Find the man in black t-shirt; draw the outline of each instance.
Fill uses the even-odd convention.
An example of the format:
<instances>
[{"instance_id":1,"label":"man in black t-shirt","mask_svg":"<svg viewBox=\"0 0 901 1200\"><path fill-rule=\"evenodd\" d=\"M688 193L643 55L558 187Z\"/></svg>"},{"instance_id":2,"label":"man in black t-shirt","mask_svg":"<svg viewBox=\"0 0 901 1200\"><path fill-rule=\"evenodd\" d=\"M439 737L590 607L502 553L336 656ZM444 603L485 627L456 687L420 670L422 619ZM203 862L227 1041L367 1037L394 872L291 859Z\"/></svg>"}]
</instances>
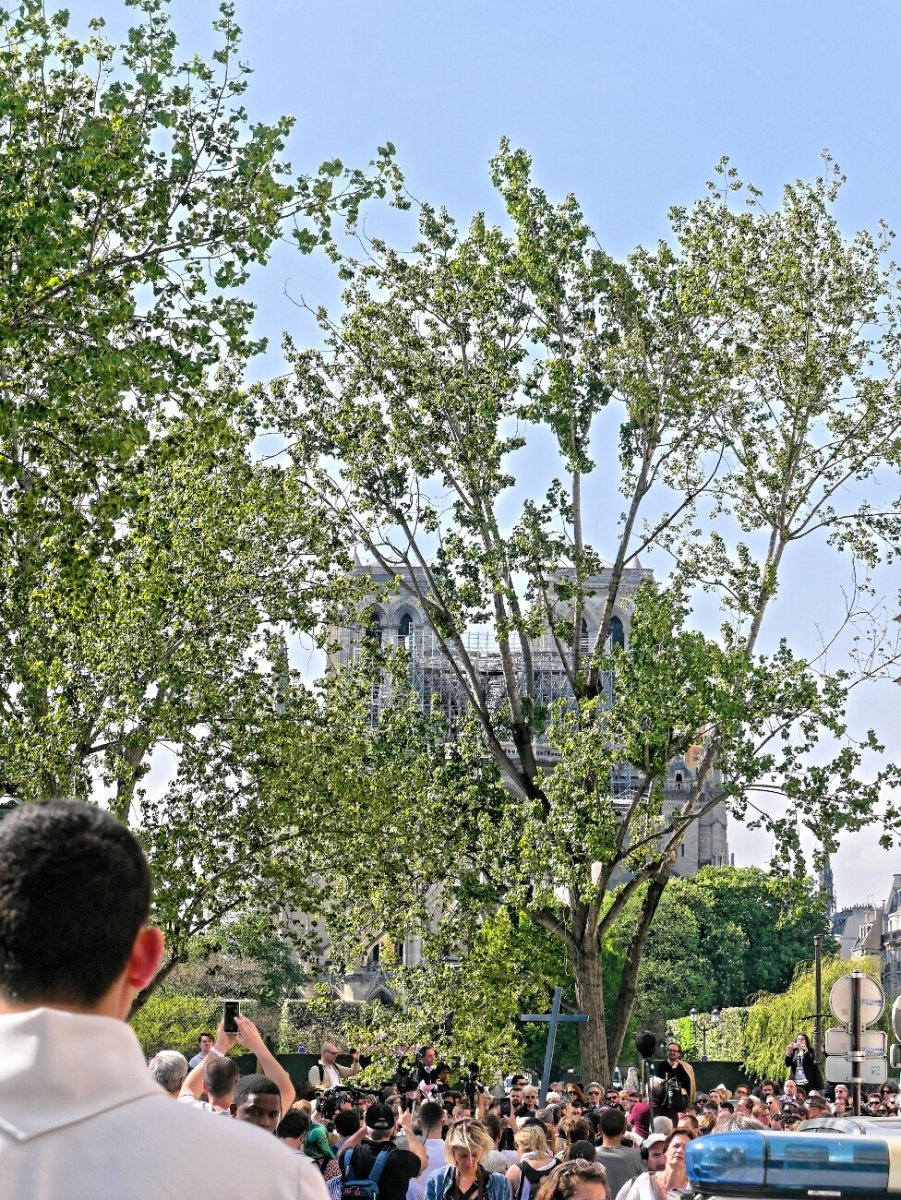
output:
<instances>
[{"instance_id":1,"label":"man in black t-shirt","mask_svg":"<svg viewBox=\"0 0 901 1200\"><path fill-rule=\"evenodd\" d=\"M674 1040L667 1045L667 1059L657 1067L656 1076L664 1081L666 1087L664 1104L659 1110L655 1107L655 1115L666 1116L675 1122L680 1112L684 1111L689 1104L694 1102L696 1090L693 1068L682 1060L681 1044Z\"/></svg>"},{"instance_id":2,"label":"man in black t-shirt","mask_svg":"<svg viewBox=\"0 0 901 1200\"><path fill-rule=\"evenodd\" d=\"M371 1106L364 1115L368 1133L358 1147L339 1156L342 1173L347 1178L348 1161L355 1179L364 1179L369 1177L379 1153L385 1149L389 1152L378 1186L380 1200L405 1200L409 1183L428 1167L428 1155L422 1144L413 1132L411 1112L404 1112L396 1122L393 1111L388 1105L377 1104ZM400 1149L392 1139L397 1132L402 1132L406 1138L408 1149Z\"/></svg>"}]
</instances>

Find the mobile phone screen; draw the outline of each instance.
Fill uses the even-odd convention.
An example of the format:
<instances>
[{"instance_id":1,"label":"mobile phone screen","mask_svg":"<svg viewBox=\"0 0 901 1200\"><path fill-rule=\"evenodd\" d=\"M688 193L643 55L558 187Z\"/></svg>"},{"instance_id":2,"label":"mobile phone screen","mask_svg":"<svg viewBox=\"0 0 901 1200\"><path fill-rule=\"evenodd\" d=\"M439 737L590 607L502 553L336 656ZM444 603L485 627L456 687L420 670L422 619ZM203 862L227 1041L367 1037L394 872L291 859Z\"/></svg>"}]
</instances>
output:
<instances>
[{"instance_id":1,"label":"mobile phone screen","mask_svg":"<svg viewBox=\"0 0 901 1200\"><path fill-rule=\"evenodd\" d=\"M224 1031L229 1034L236 1034L238 1029L236 1018L240 1013L240 1001L236 1000L224 1000L223 1026Z\"/></svg>"}]
</instances>

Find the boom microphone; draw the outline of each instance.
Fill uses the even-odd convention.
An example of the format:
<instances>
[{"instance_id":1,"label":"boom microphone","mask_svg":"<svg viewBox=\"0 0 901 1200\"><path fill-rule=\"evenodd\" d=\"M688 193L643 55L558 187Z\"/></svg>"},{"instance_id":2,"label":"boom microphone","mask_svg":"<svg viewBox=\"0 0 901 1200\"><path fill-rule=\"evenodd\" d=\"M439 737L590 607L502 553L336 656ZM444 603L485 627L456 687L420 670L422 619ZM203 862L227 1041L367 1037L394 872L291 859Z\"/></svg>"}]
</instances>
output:
<instances>
[{"instance_id":1,"label":"boom microphone","mask_svg":"<svg viewBox=\"0 0 901 1200\"><path fill-rule=\"evenodd\" d=\"M656 1035L651 1031L645 1030L638 1033L635 1038L635 1043L636 1049L640 1056L649 1060L653 1058L657 1044L657 1040Z\"/></svg>"}]
</instances>

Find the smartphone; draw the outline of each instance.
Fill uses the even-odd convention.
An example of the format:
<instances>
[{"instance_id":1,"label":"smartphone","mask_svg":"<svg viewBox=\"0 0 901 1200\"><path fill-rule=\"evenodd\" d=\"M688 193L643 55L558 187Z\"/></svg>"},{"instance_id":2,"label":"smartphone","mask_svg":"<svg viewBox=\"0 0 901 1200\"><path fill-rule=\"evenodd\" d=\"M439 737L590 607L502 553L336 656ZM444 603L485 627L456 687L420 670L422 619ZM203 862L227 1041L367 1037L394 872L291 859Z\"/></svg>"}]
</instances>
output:
<instances>
[{"instance_id":1,"label":"smartphone","mask_svg":"<svg viewBox=\"0 0 901 1200\"><path fill-rule=\"evenodd\" d=\"M500 1101L499 1110L501 1116L508 1117L511 1115L511 1102L509 1098L505 1098Z\"/></svg>"},{"instance_id":2,"label":"smartphone","mask_svg":"<svg viewBox=\"0 0 901 1200\"><path fill-rule=\"evenodd\" d=\"M228 999L224 1001L223 1020L223 1028L225 1033L230 1034L238 1034L238 1027L236 1018L240 1015L240 1001L235 999Z\"/></svg>"}]
</instances>

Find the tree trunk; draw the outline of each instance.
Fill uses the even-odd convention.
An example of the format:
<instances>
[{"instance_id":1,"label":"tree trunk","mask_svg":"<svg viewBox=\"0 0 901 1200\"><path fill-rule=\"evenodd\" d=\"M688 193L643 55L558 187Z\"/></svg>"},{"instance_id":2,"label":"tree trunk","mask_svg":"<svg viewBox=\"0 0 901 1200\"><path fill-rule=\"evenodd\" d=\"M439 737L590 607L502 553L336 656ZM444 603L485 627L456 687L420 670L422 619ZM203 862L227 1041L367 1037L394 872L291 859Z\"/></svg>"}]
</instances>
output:
<instances>
[{"instance_id":1,"label":"tree trunk","mask_svg":"<svg viewBox=\"0 0 901 1200\"><path fill-rule=\"evenodd\" d=\"M668 859L649 882L633 932L626 951L610 1034L609 1053L615 1061L621 1054L634 1007L637 993L637 977L649 930L671 873L672 861Z\"/></svg>"},{"instance_id":2,"label":"tree trunk","mask_svg":"<svg viewBox=\"0 0 901 1200\"><path fill-rule=\"evenodd\" d=\"M605 1019L605 1006L601 968L601 958L596 937L585 935L582 943L577 946L572 954L577 1010L588 1016L588 1022L579 1025L579 1043L582 1079L587 1080L598 1080L605 1086L609 1083L612 1067L609 1061Z\"/></svg>"}]
</instances>

